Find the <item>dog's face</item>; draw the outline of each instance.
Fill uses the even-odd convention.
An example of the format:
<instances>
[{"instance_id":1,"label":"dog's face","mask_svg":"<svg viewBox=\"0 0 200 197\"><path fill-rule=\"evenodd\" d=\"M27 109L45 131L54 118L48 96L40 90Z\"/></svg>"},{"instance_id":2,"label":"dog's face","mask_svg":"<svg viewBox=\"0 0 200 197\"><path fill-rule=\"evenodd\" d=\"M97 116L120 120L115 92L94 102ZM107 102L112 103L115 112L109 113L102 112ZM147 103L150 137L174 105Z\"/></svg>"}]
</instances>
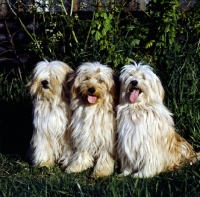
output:
<instances>
[{"instance_id":1,"label":"dog's face","mask_svg":"<svg viewBox=\"0 0 200 197\"><path fill-rule=\"evenodd\" d=\"M115 86L113 78L113 73L112 69L108 67L97 62L91 63L88 62L83 64L79 66L75 74L72 89L72 99L77 98L81 99L84 103L91 104L96 104L102 102L107 102L107 100L110 96L111 94L114 98L115 90Z\"/></svg>"},{"instance_id":2,"label":"dog's face","mask_svg":"<svg viewBox=\"0 0 200 197\"><path fill-rule=\"evenodd\" d=\"M120 95L120 102L127 103L137 103L141 102L146 103L160 100L161 102L164 98L164 90L159 79L153 71L152 67L145 65L140 64L142 63L136 64L134 61L134 65L128 65L123 67L122 70L120 77L121 88Z\"/></svg>"},{"instance_id":3,"label":"dog's face","mask_svg":"<svg viewBox=\"0 0 200 197\"><path fill-rule=\"evenodd\" d=\"M29 89L31 96L36 97L39 99L50 99L58 97L61 97L65 88L65 83L67 75L73 71L68 65L62 62L58 61L46 62L48 61L42 61L37 64L32 73L30 77L30 80L27 86Z\"/></svg>"}]
</instances>

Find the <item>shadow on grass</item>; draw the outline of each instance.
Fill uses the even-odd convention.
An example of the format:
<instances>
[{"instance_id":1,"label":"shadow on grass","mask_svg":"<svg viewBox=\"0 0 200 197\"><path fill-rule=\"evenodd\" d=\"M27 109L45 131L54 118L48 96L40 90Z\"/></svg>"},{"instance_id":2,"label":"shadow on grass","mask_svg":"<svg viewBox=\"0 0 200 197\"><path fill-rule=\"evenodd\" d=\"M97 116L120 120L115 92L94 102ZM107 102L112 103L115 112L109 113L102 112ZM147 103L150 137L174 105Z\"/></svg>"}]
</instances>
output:
<instances>
[{"instance_id":1,"label":"shadow on grass","mask_svg":"<svg viewBox=\"0 0 200 197\"><path fill-rule=\"evenodd\" d=\"M12 101L14 102L1 102L0 105L0 152L3 154L15 154L19 155L22 159L27 159L27 152L29 147L29 143L32 135L32 108L31 101L17 102Z\"/></svg>"}]
</instances>

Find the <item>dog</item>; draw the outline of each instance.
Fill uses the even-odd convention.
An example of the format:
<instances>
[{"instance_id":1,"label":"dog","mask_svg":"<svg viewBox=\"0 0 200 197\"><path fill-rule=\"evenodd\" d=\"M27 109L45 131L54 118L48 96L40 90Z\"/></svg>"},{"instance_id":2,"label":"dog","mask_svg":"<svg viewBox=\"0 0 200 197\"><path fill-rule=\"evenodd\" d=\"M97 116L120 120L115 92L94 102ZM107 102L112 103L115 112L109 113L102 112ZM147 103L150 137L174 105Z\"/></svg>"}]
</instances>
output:
<instances>
[{"instance_id":1,"label":"dog","mask_svg":"<svg viewBox=\"0 0 200 197\"><path fill-rule=\"evenodd\" d=\"M115 142L116 124L116 115L115 110L116 102L115 79L113 70L107 66L103 65L98 62L87 62L80 65L75 72L72 82L70 108L73 114L72 116L71 123L72 139L75 152L72 158L72 162L66 169L66 173L75 173L80 172L89 168L94 167L91 177L101 177L110 175L114 169Z\"/></svg>"},{"instance_id":2,"label":"dog","mask_svg":"<svg viewBox=\"0 0 200 197\"><path fill-rule=\"evenodd\" d=\"M165 92L160 80L154 72L153 68L140 62L141 63L132 62L134 63L123 67L119 78L120 82L120 93L119 104L117 107L117 134L118 132L117 147L118 156L121 167L121 174L118 176L127 176L133 174L133 176L143 178L152 177L167 170L171 171L178 169L186 163L194 162L200 158L200 153L195 153L191 145L175 131L174 122L172 116L173 114L164 106L163 101Z\"/></svg>"},{"instance_id":3,"label":"dog","mask_svg":"<svg viewBox=\"0 0 200 197\"><path fill-rule=\"evenodd\" d=\"M49 62L46 60L38 63L33 70L30 77L30 81L28 82L27 87L29 89L33 102L33 133L32 138L30 143L30 147L29 156L32 162L33 166L44 166L48 167L52 166L56 163L60 163L64 166L67 166L71 157L73 151L72 146L70 135L70 130L68 129L71 119L71 112L69 108L69 93L66 81L68 76L74 71L67 65L63 62L57 60Z\"/></svg>"}]
</instances>

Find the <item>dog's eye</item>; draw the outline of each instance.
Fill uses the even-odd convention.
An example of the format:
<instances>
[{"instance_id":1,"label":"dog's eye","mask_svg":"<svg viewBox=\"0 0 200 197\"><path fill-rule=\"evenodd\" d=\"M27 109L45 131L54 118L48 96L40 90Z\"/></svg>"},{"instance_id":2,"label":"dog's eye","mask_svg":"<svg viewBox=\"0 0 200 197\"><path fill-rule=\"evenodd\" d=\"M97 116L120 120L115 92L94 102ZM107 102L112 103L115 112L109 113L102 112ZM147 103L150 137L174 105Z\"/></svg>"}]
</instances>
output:
<instances>
[{"instance_id":1,"label":"dog's eye","mask_svg":"<svg viewBox=\"0 0 200 197\"><path fill-rule=\"evenodd\" d=\"M99 83L102 83L104 81L101 79L99 79Z\"/></svg>"},{"instance_id":2,"label":"dog's eye","mask_svg":"<svg viewBox=\"0 0 200 197\"><path fill-rule=\"evenodd\" d=\"M90 80L90 77L86 77L85 81L86 80Z\"/></svg>"},{"instance_id":3,"label":"dog's eye","mask_svg":"<svg viewBox=\"0 0 200 197\"><path fill-rule=\"evenodd\" d=\"M143 74L141 75L142 79L145 79L145 75Z\"/></svg>"}]
</instances>

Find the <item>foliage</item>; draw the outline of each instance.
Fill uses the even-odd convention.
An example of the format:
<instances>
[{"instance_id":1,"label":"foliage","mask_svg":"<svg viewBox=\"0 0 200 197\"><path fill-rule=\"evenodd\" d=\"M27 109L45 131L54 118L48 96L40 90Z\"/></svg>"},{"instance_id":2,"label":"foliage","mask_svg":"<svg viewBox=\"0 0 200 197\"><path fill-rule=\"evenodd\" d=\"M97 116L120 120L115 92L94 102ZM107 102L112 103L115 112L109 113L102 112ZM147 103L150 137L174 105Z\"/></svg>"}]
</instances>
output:
<instances>
[{"instance_id":1,"label":"foliage","mask_svg":"<svg viewBox=\"0 0 200 197\"><path fill-rule=\"evenodd\" d=\"M6 75L2 74L0 76L0 101L15 101L19 102L20 101L25 100L30 97L29 96L25 86L27 85L29 72L23 67L20 67L22 68L15 70L16 69L11 70L8 74L7 72Z\"/></svg>"},{"instance_id":2,"label":"foliage","mask_svg":"<svg viewBox=\"0 0 200 197\"><path fill-rule=\"evenodd\" d=\"M174 114L175 114L176 126L181 134L187 138L191 143L193 142L195 147L198 148L200 147L198 142L200 139L199 133L200 129L199 121L200 109L200 94L198 90L200 83L200 69L196 60L198 58L193 45L191 48L187 47L188 51L184 51L180 57L175 54L170 54L169 56L174 62L174 66L171 71L167 89L167 98L168 96L167 103L170 107Z\"/></svg>"}]
</instances>

